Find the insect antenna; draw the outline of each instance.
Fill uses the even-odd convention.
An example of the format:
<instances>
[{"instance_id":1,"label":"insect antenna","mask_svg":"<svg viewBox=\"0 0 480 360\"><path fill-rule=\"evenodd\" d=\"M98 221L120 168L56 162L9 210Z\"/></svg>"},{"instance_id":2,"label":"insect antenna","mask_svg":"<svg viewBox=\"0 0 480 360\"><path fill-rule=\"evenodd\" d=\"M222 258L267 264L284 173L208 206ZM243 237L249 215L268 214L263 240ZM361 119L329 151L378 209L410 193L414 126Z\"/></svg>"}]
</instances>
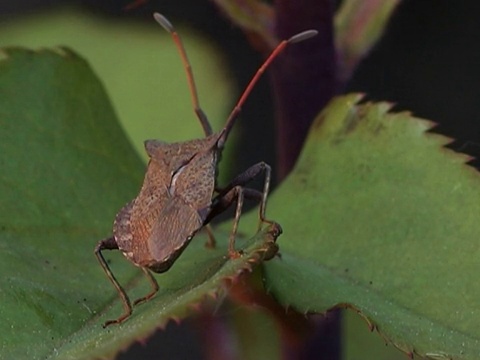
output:
<instances>
[{"instance_id":1,"label":"insect antenna","mask_svg":"<svg viewBox=\"0 0 480 360\"><path fill-rule=\"evenodd\" d=\"M221 148L225 142L240 112L243 105L261 76L278 55L282 53L288 45L306 40L318 34L318 31L314 30L306 30L280 42L257 71L248 84L234 108L230 114L218 142L218 147Z\"/></svg>"},{"instance_id":2,"label":"insect antenna","mask_svg":"<svg viewBox=\"0 0 480 360\"><path fill-rule=\"evenodd\" d=\"M191 96L194 110L202 126L205 136L208 136L212 134L212 129L207 117L203 110L200 107L198 95L193 74L192 67L189 60L182 41L180 37L173 26L170 22L166 17L159 13L154 13L153 16L156 21L167 31L171 34L173 40L180 54L181 59L186 72L187 80L190 91Z\"/></svg>"}]
</instances>

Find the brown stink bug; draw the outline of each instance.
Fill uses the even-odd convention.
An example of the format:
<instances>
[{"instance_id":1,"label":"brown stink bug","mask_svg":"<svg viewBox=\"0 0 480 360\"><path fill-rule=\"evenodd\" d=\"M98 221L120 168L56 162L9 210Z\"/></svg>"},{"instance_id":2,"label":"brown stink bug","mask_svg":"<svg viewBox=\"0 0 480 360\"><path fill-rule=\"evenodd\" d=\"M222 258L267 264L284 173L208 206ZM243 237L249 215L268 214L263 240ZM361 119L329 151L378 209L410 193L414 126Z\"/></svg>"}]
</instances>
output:
<instances>
[{"instance_id":1,"label":"brown stink bug","mask_svg":"<svg viewBox=\"0 0 480 360\"><path fill-rule=\"evenodd\" d=\"M260 201L259 214L260 221L259 228L263 223L276 224L265 218L265 210L270 180L271 167L263 162L254 165L238 176L226 187L220 188L216 186L216 169L219 155L244 103L258 79L269 65L288 45L314 36L317 32L313 30L306 31L280 42L252 79L228 118L225 127L217 133L213 133L209 121L200 107L192 71L187 56L180 38L171 24L163 15L155 13L153 18L171 34L184 64L196 114L203 128L205 138L169 144L156 140L145 140L145 148L150 158L142 187L137 197L120 210L115 219L113 227L113 236L100 241L95 248L95 254L108 277L117 290L123 302L125 312L117 319L107 321L103 326L120 323L132 314L132 306L128 296L111 271L102 254L102 250L120 250L127 259L142 269L152 285L152 291L144 297L136 300L133 305L144 302L155 295L159 287L151 272L161 273L168 270L200 229L205 226L217 215L236 202L236 209L233 226L229 240L229 256L233 258L241 255L235 250L235 239L244 197ZM244 185L262 172L266 174L262 191L245 188ZM277 225L278 233L281 228Z\"/></svg>"}]
</instances>

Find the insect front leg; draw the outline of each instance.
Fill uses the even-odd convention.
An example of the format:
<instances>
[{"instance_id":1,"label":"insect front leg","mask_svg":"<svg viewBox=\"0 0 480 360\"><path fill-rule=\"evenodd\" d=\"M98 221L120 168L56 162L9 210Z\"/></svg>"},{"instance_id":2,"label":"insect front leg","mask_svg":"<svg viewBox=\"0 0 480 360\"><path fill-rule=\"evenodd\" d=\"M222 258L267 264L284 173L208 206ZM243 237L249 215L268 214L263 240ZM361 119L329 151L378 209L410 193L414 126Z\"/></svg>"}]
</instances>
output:
<instances>
[{"instance_id":1,"label":"insect front leg","mask_svg":"<svg viewBox=\"0 0 480 360\"><path fill-rule=\"evenodd\" d=\"M234 222L229 242L229 251L230 257L237 257L241 254L235 250L235 239L242 210L244 198L256 200L260 202L259 215L259 223L258 230L260 230L262 223L274 224L274 222L265 218L266 204L271 176L271 169L269 165L263 162L261 162L252 166L244 172L236 177L228 186L220 190L218 195L213 201L213 206L205 222L206 225L216 216L226 210L236 200L236 208ZM264 190L260 191L244 187L244 185L263 172L265 173L265 177L263 189Z\"/></svg>"},{"instance_id":2,"label":"insect front leg","mask_svg":"<svg viewBox=\"0 0 480 360\"><path fill-rule=\"evenodd\" d=\"M269 220L265 217L267 197L268 196L271 178L271 167L264 162L260 162L252 166L232 180L229 185L222 189L217 197L218 198L223 197L236 186L244 187L249 182L263 172L265 175L263 188L262 192L251 189L245 189L244 194L247 199L256 200L260 202L259 211L259 219L258 230L260 230L263 223L274 224L274 221ZM212 212L207 220L207 222L214 217L225 210L230 205L225 201L220 201L216 209L212 209Z\"/></svg>"},{"instance_id":3,"label":"insect front leg","mask_svg":"<svg viewBox=\"0 0 480 360\"><path fill-rule=\"evenodd\" d=\"M132 307L129 299L127 294L113 274L101 252L103 250L118 250L118 246L113 236L102 240L98 243L96 247L94 252L99 262L109 279L116 288L119 295L122 300L124 308L124 314L115 320L110 320L105 322L103 326L104 328L112 324L116 324L120 323L126 319L131 315L132 311Z\"/></svg>"},{"instance_id":4,"label":"insect front leg","mask_svg":"<svg viewBox=\"0 0 480 360\"><path fill-rule=\"evenodd\" d=\"M236 200L236 207L234 221L231 233L229 239L229 254L230 258L237 258L242 254L235 249L235 240L238 228L238 226L243 206L244 190L242 186L237 185L229 190L227 193L216 199L215 203L218 206L214 207L214 212L218 213L222 212L226 209Z\"/></svg>"},{"instance_id":5,"label":"insect front leg","mask_svg":"<svg viewBox=\"0 0 480 360\"><path fill-rule=\"evenodd\" d=\"M213 213L217 214L222 212L231 206L236 201L236 207L233 226L229 239L229 256L232 258L237 258L242 254L235 249L235 241L239 223L242 212L244 198L257 200L261 200L263 197L263 193L257 190L247 188L237 185L229 190L226 194L223 194L221 198L216 198L216 205L213 209ZM263 219L262 221L274 224L274 222Z\"/></svg>"},{"instance_id":6,"label":"insect front leg","mask_svg":"<svg viewBox=\"0 0 480 360\"><path fill-rule=\"evenodd\" d=\"M158 292L159 288L159 286L156 280L147 268L143 267L141 267L141 269L144 273L148 279L152 287L152 291L150 293L145 296L135 300L133 305L136 305L140 304L149 300Z\"/></svg>"},{"instance_id":7,"label":"insect front leg","mask_svg":"<svg viewBox=\"0 0 480 360\"><path fill-rule=\"evenodd\" d=\"M205 247L210 249L214 249L216 246L216 240L211 227L210 224L207 224L204 228L207 234L208 239L206 243L205 242Z\"/></svg>"}]
</instances>

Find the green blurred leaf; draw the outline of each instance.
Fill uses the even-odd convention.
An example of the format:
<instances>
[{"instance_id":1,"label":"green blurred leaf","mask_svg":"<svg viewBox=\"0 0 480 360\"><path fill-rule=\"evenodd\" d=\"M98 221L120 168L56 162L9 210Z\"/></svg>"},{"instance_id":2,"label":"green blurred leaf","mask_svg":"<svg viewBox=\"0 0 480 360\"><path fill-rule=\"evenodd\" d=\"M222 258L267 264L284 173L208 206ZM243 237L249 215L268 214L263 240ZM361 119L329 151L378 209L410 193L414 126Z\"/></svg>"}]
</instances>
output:
<instances>
[{"instance_id":1,"label":"green blurred leaf","mask_svg":"<svg viewBox=\"0 0 480 360\"><path fill-rule=\"evenodd\" d=\"M213 251L205 249L200 235L170 271L158 277L161 290L151 302L134 309L134 316L122 325L103 329L100 325L106 320L118 316L122 310L121 302L93 255L96 241L111 234L111 225L116 211L136 195L142 180L144 167L120 128L103 88L86 63L68 49L35 51L17 49L3 50L0 65L0 164L2 171L0 175L0 271L2 275L0 279L0 358L5 359L85 359L111 356L134 341L145 337L172 318L185 316L192 304L198 303L207 295L217 294L222 291L225 279L233 277L260 261L264 251L269 250L272 238L268 230L248 241L239 239L238 247L244 249L245 255L235 260L228 259L224 232L219 237L219 247ZM113 270L133 298L146 293L149 288L141 273L119 254L114 252L111 257Z\"/></svg>"},{"instance_id":2,"label":"green blurred leaf","mask_svg":"<svg viewBox=\"0 0 480 360\"><path fill-rule=\"evenodd\" d=\"M478 172L464 163L467 158L442 147L448 140L438 135L426 133L432 125L407 113L389 114L390 105L385 103L358 105L359 94L336 98L316 120L296 169L270 199L268 215L283 226L285 235L280 242L281 257L266 264L267 287L281 303L304 312L323 312L335 306L353 307L371 321L374 327L396 346L404 351L434 358L475 359L480 358L480 289L476 283L480 271L479 248L480 181ZM242 218L244 225L255 221L253 215Z\"/></svg>"},{"instance_id":3,"label":"green blurred leaf","mask_svg":"<svg viewBox=\"0 0 480 360\"><path fill-rule=\"evenodd\" d=\"M153 21L149 22L129 21L123 18L115 19L95 16L72 7L58 8L32 16L26 16L10 21L0 23L0 46L21 46L32 48L66 45L84 56L98 75L105 87L120 121L133 145L142 158L146 159L143 143L144 139L161 138L166 141L178 141L192 139L203 135L202 129L195 116L192 106L186 79L179 55L168 33ZM216 48L193 30L180 24L175 24L185 44L194 72L202 107L208 116L214 129L220 129L234 104L232 83L224 65L220 49Z\"/></svg>"}]
</instances>

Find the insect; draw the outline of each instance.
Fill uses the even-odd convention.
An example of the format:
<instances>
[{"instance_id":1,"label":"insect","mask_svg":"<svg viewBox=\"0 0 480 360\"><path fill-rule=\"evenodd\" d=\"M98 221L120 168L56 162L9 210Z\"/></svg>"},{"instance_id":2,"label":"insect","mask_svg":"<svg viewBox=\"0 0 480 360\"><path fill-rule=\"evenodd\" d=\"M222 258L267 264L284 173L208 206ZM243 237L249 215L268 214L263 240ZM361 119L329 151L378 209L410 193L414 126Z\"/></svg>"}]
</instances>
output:
<instances>
[{"instance_id":1,"label":"insect","mask_svg":"<svg viewBox=\"0 0 480 360\"><path fill-rule=\"evenodd\" d=\"M170 33L179 52L186 72L194 109L205 134L204 138L184 142L168 143L156 140L145 140L145 147L149 160L143 184L138 196L121 209L116 216L113 227L113 236L100 241L95 248L95 255L109 279L115 287L123 303L124 313L117 319L107 321L103 326L121 323L132 314L132 305L128 296L110 269L102 254L102 250L120 250L126 258L142 270L150 282L152 289L149 294L134 301L134 305L148 301L155 295L159 288L158 283L150 272L161 273L167 271L181 254L197 232L205 226L217 215L236 202L236 208L233 226L229 239L229 256L233 259L242 255L235 249L235 238L244 198L254 199L260 202L259 211L259 229L263 223L274 224L274 222L265 218L265 211L271 172L270 166L263 162L254 165L238 176L226 187L220 188L216 186L216 169L219 155L247 97L262 74L272 61L290 44L307 39L317 34L316 30L308 30L280 42L253 77L229 116L223 129L214 134L206 116L200 107L192 70L187 55L180 38L173 26L162 14L155 13L154 18L162 27ZM246 188L245 184L264 172L264 183L262 191ZM282 231L277 224L278 232Z\"/></svg>"}]
</instances>

